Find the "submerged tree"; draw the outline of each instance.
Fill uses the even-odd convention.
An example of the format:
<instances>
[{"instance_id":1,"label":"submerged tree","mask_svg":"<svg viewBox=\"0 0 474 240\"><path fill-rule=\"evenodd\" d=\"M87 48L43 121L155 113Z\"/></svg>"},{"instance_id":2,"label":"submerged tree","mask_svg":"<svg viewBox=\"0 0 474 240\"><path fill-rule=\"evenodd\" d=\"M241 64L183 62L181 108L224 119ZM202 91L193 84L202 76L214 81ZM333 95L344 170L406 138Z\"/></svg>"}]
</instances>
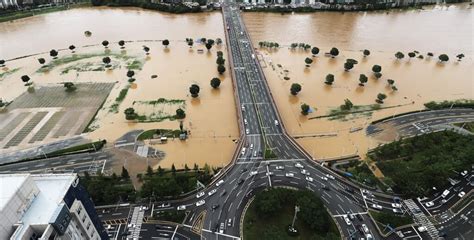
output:
<instances>
[{"instance_id":1,"label":"submerged tree","mask_svg":"<svg viewBox=\"0 0 474 240\"><path fill-rule=\"evenodd\" d=\"M28 86L29 85L30 77L27 75L23 75L22 77L21 75L21 79L25 84L25 86Z\"/></svg>"},{"instance_id":2,"label":"submerged tree","mask_svg":"<svg viewBox=\"0 0 474 240\"><path fill-rule=\"evenodd\" d=\"M44 58L40 58L39 57L38 62L42 65L46 62Z\"/></svg>"},{"instance_id":3,"label":"submerged tree","mask_svg":"<svg viewBox=\"0 0 474 240\"><path fill-rule=\"evenodd\" d=\"M179 119L184 119L186 116L186 114L184 110L180 108L179 107L176 111L176 118Z\"/></svg>"},{"instance_id":4,"label":"submerged tree","mask_svg":"<svg viewBox=\"0 0 474 240\"><path fill-rule=\"evenodd\" d=\"M300 84L296 83L294 83L291 85L290 92L292 95L296 95L300 92L302 88Z\"/></svg>"},{"instance_id":5,"label":"submerged tree","mask_svg":"<svg viewBox=\"0 0 474 240\"><path fill-rule=\"evenodd\" d=\"M360 74L359 79L359 86L365 86L365 84L368 80L368 77L364 74Z\"/></svg>"},{"instance_id":6,"label":"submerged tree","mask_svg":"<svg viewBox=\"0 0 474 240\"><path fill-rule=\"evenodd\" d=\"M310 66L313 61L312 59L307 57L306 59L305 57L305 61L306 67L310 67Z\"/></svg>"},{"instance_id":7,"label":"submerged tree","mask_svg":"<svg viewBox=\"0 0 474 240\"><path fill-rule=\"evenodd\" d=\"M221 74L223 74L226 70L225 66L223 64L219 64L217 67L218 72Z\"/></svg>"},{"instance_id":8,"label":"submerged tree","mask_svg":"<svg viewBox=\"0 0 474 240\"><path fill-rule=\"evenodd\" d=\"M74 83L70 82L64 82L64 84L63 84L66 89L67 92L72 92L76 90L77 89Z\"/></svg>"},{"instance_id":9,"label":"submerged tree","mask_svg":"<svg viewBox=\"0 0 474 240\"><path fill-rule=\"evenodd\" d=\"M370 51L366 49L364 50L363 51L363 56L366 57L370 55Z\"/></svg>"},{"instance_id":10,"label":"submerged tree","mask_svg":"<svg viewBox=\"0 0 474 240\"><path fill-rule=\"evenodd\" d=\"M351 110L353 108L353 104L349 99L345 99L344 102L344 104L340 106L340 109L343 110Z\"/></svg>"},{"instance_id":11,"label":"submerged tree","mask_svg":"<svg viewBox=\"0 0 474 240\"><path fill-rule=\"evenodd\" d=\"M210 85L215 89L219 88L220 84L221 84L221 80L218 78L212 78L210 82Z\"/></svg>"},{"instance_id":12,"label":"submerged tree","mask_svg":"<svg viewBox=\"0 0 474 240\"><path fill-rule=\"evenodd\" d=\"M168 39L166 39L162 41L162 43L165 47L166 49L168 47L169 43L170 43Z\"/></svg>"},{"instance_id":13,"label":"submerged tree","mask_svg":"<svg viewBox=\"0 0 474 240\"><path fill-rule=\"evenodd\" d=\"M129 82L133 82L136 80L132 77L136 74L135 73L133 70L128 70L126 74L126 75L129 79L128 80Z\"/></svg>"},{"instance_id":14,"label":"submerged tree","mask_svg":"<svg viewBox=\"0 0 474 240\"><path fill-rule=\"evenodd\" d=\"M404 58L404 54L401 52L397 52L396 54L395 52L395 57L399 60L403 59Z\"/></svg>"},{"instance_id":15,"label":"submerged tree","mask_svg":"<svg viewBox=\"0 0 474 240\"><path fill-rule=\"evenodd\" d=\"M57 51L53 49L51 50L50 51L50 56L54 58L52 59L56 59L58 55L58 51Z\"/></svg>"},{"instance_id":16,"label":"submerged tree","mask_svg":"<svg viewBox=\"0 0 474 240\"><path fill-rule=\"evenodd\" d=\"M449 58L447 54L440 54L438 58L440 62L445 62L449 61Z\"/></svg>"},{"instance_id":17,"label":"submerged tree","mask_svg":"<svg viewBox=\"0 0 474 240\"><path fill-rule=\"evenodd\" d=\"M104 48L108 48L109 42L107 40L103 40L105 41L102 41L102 46L103 44Z\"/></svg>"},{"instance_id":18,"label":"submerged tree","mask_svg":"<svg viewBox=\"0 0 474 240\"><path fill-rule=\"evenodd\" d=\"M111 64L111 60L110 57L104 57L102 60L105 65L106 69L107 68L111 67L110 62Z\"/></svg>"},{"instance_id":19,"label":"submerged tree","mask_svg":"<svg viewBox=\"0 0 474 240\"><path fill-rule=\"evenodd\" d=\"M70 45L69 48L73 54L75 52L75 48L77 48L73 45Z\"/></svg>"},{"instance_id":20,"label":"submerged tree","mask_svg":"<svg viewBox=\"0 0 474 240\"><path fill-rule=\"evenodd\" d=\"M144 50L146 55L149 55L150 48L146 46L143 46L143 50Z\"/></svg>"},{"instance_id":21,"label":"submerged tree","mask_svg":"<svg viewBox=\"0 0 474 240\"><path fill-rule=\"evenodd\" d=\"M382 92L381 94L380 92L377 96L376 102L381 104L385 102L382 101L388 97L384 94Z\"/></svg>"},{"instance_id":22,"label":"submerged tree","mask_svg":"<svg viewBox=\"0 0 474 240\"><path fill-rule=\"evenodd\" d=\"M331 58L332 56L333 58L339 55L339 50L337 48L333 47L330 51Z\"/></svg>"},{"instance_id":23,"label":"submerged tree","mask_svg":"<svg viewBox=\"0 0 474 240\"><path fill-rule=\"evenodd\" d=\"M333 74L328 74L325 78L325 84L330 85L332 85L335 79Z\"/></svg>"},{"instance_id":24,"label":"submerged tree","mask_svg":"<svg viewBox=\"0 0 474 240\"><path fill-rule=\"evenodd\" d=\"M190 92L192 97L195 98L199 96L200 88L197 84L192 84L189 89L189 93Z\"/></svg>"},{"instance_id":25,"label":"submerged tree","mask_svg":"<svg viewBox=\"0 0 474 240\"><path fill-rule=\"evenodd\" d=\"M313 47L311 50L311 52L314 58L318 53L319 53L320 49L316 47Z\"/></svg>"},{"instance_id":26,"label":"submerged tree","mask_svg":"<svg viewBox=\"0 0 474 240\"><path fill-rule=\"evenodd\" d=\"M304 103L301 105L301 113L304 115L308 115L310 108L310 106Z\"/></svg>"},{"instance_id":27,"label":"submerged tree","mask_svg":"<svg viewBox=\"0 0 474 240\"><path fill-rule=\"evenodd\" d=\"M120 49L124 49L125 48L124 44L125 46L125 41L124 40L120 40L118 43L118 44L120 47Z\"/></svg>"}]
</instances>

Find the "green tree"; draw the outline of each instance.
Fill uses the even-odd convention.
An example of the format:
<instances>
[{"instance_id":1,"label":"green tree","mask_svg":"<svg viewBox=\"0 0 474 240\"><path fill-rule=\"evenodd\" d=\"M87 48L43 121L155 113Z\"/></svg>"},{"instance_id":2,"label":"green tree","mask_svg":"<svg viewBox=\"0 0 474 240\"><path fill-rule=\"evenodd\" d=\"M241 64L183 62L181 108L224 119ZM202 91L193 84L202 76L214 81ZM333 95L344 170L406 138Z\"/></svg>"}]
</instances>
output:
<instances>
[{"instance_id":1,"label":"green tree","mask_svg":"<svg viewBox=\"0 0 474 240\"><path fill-rule=\"evenodd\" d=\"M188 38L190 39L187 39L187 43L190 48L192 48L192 47L194 43L193 39L192 38Z\"/></svg>"},{"instance_id":2,"label":"green tree","mask_svg":"<svg viewBox=\"0 0 474 240\"><path fill-rule=\"evenodd\" d=\"M409 52L408 55L410 59L416 56L417 55L413 52Z\"/></svg>"},{"instance_id":3,"label":"green tree","mask_svg":"<svg viewBox=\"0 0 474 240\"><path fill-rule=\"evenodd\" d=\"M432 57L435 55L431 52L429 52L428 51L427 56Z\"/></svg>"},{"instance_id":4,"label":"green tree","mask_svg":"<svg viewBox=\"0 0 474 240\"><path fill-rule=\"evenodd\" d=\"M190 92L192 97L195 98L199 96L200 87L196 84L192 84L189 89L189 93Z\"/></svg>"},{"instance_id":5,"label":"green tree","mask_svg":"<svg viewBox=\"0 0 474 240\"><path fill-rule=\"evenodd\" d=\"M108 48L109 42L107 40L103 40L105 41L102 41L102 46L103 44L104 48Z\"/></svg>"},{"instance_id":6,"label":"green tree","mask_svg":"<svg viewBox=\"0 0 474 240\"><path fill-rule=\"evenodd\" d=\"M292 95L296 95L300 92L302 88L300 84L296 83L294 83L291 85L290 92Z\"/></svg>"},{"instance_id":7,"label":"green tree","mask_svg":"<svg viewBox=\"0 0 474 240\"><path fill-rule=\"evenodd\" d=\"M313 47L311 50L311 52L313 56L313 57L317 55L319 53L320 49L316 47Z\"/></svg>"},{"instance_id":8,"label":"green tree","mask_svg":"<svg viewBox=\"0 0 474 240\"><path fill-rule=\"evenodd\" d=\"M221 65L223 65L225 63L225 59L221 56L219 56L216 60L216 64Z\"/></svg>"},{"instance_id":9,"label":"green tree","mask_svg":"<svg viewBox=\"0 0 474 240\"><path fill-rule=\"evenodd\" d=\"M132 70L128 70L126 74L126 75L129 79L129 82L133 82L134 81L133 77L135 74L136 73Z\"/></svg>"},{"instance_id":10,"label":"green tree","mask_svg":"<svg viewBox=\"0 0 474 240\"><path fill-rule=\"evenodd\" d=\"M217 69L219 73L219 74L223 74L224 73L226 69L224 65L219 65L218 64Z\"/></svg>"},{"instance_id":11,"label":"green tree","mask_svg":"<svg viewBox=\"0 0 474 240\"><path fill-rule=\"evenodd\" d=\"M314 61L312 59L307 57L305 60L306 66L307 67L311 66L309 65Z\"/></svg>"},{"instance_id":12,"label":"green tree","mask_svg":"<svg viewBox=\"0 0 474 240\"><path fill-rule=\"evenodd\" d=\"M310 106L304 103L301 105L301 113L304 115L308 115L310 108Z\"/></svg>"},{"instance_id":13,"label":"green tree","mask_svg":"<svg viewBox=\"0 0 474 240\"><path fill-rule=\"evenodd\" d=\"M391 89L394 91L398 91L398 88L395 86L391 86Z\"/></svg>"},{"instance_id":14,"label":"green tree","mask_svg":"<svg viewBox=\"0 0 474 240\"><path fill-rule=\"evenodd\" d=\"M339 55L339 50L337 48L333 47L330 51L330 54L333 58Z\"/></svg>"},{"instance_id":15,"label":"green tree","mask_svg":"<svg viewBox=\"0 0 474 240\"><path fill-rule=\"evenodd\" d=\"M71 92L76 90L76 85L75 87L74 83L70 82L64 82L64 84L63 84L66 89L67 92Z\"/></svg>"},{"instance_id":16,"label":"green tree","mask_svg":"<svg viewBox=\"0 0 474 240\"><path fill-rule=\"evenodd\" d=\"M111 61L110 57L104 57L102 60L105 65L106 68L108 68L112 65L110 65Z\"/></svg>"},{"instance_id":17,"label":"green tree","mask_svg":"<svg viewBox=\"0 0 474 240\"><path fill-rule=\"evenodd\" d=\"M162 41L162 45L166 46L164 47L167 48L169 44L170 43L168 39L166 39Z\"/></svg>"},{"instance_id":18,"label":"green tree","mask_svg":"<svg viewBox=\"0 0 474 240\"><path fill-rule=\"evenodd\" d=\"M438 58L440 62L445 62L449 61L449 58L447 54L440 54Z\"/></svg>"},{"instance_id":19,"label":"green tree","mask_svg":"<svg viewBox=\"0 0 474 240\"><path fill-rule=\"evenodd\" d=\"M359 83L360 81L359 85L361 86L365 86L365 82L366 84L368 80L368 77L364 74L360 74L359 79Z\"/></svg>"},{"instance_id":20,"label":"green tree","mask_svg":"<svg viewBox=\"0 0 474 240\"><path fill-rule=\"evenodd\" d=\"M354 65L358 64L358 61L354 59L348 59L345 61Z\"/></svg>"},{"instance_id":21,"label":"green tree","mask_svg":"<svg viewBox=\"0 0 474 240\"><path fill-rule=\"evenodd\" d=\"M124 179L128 179L130 178L128 170L123 166L122 167L121 178Z\"/></svg>"},{"instance_id":22,"label":"green tree","mask_svg":"<svg viewBox=\"0 0 474 240\"><path fill-rule=\"evenodd\" d=\"M344 102L344 104L340 106L340 109L343 110L351 110L353 108L353 104L349 99L345 99Z\"/></svg>"},{"instance_id":23,"label":"green tree","mask_svg":"<svg viewBox=\"0 0 474 240\"><path fill-rule=\"evenodd\" d=\"M330 85L332 85L335 79L333 74L328 74L325 79L325 84Z\"/></svg>"},{"instance_id":24,"label":"green tree","mask_svg":"<svg viewBox=\"0 0 474 240\"><path fill-rule=\"evenodd\" d=\"M0 59L0 67L4 67L5 65L5 63L6 61L2 59Z\"/></svg>"},{"instance_id":25,"label":"green tree","mask_svg":"<svg viewBox=\"0 0 474 240\"><path fill-rule=\"evenodd\" d=\"M221 38L216 38L216 43L217 45L221 45L223 42Z\"/></svg>"},{"instance_id":26,"label":"green tree","mask_svg":"<svg viewBox=\"0 0 474 240\"><path fill-rule=\"evenodd\" d=\"M455 57L458 58L458 61L461 61L463 57L464 59L465 55L462 53L460 54L459 54Z\"/></svg>"},{"instance_id":27,"label":"green tree","mask_svg":"<svg viewBox=\"0 0 474 240\"><path fill-rule=\"evenodd\" d=\"M199 168L197 164L195 162L193 168L194 172L196 172L196 174L199 170Z\"/></svg>"},{"instance_id":28,"label":"green tree","mask_svg":"<svg viewBox=\"0 0 474 240\"><path fill-rule=\"evenodd\" d=\"M214 45L215 41L216 40L210 39L208 39L207 42L209 44Z\"/></svg>"},{"instance_id":29,"label":"green tree","mask_svg":"<svg viewBox=\"0 0 474 240\"><path fill-rule=\"evenodd\" d=\"M219 57L223 57L223 52L221 51L217 51L217 56Z\"/></svg>"},{"instance_id":30,"label":"green tree","mask_svg":"<svg viewBox=\"0 0 474 240\"><path fill-rule=\"evenodd\" d=\"M184 170L186 173L189 172L190 169L189 168L187 164L184 165Z\"/></svg>"},{"instance_id":31,"label":"green tree","mask_svg":"<svg viewBox=\"0 0 474 240\"><path fill-rule=\"evenodd\" d=\"M179 107L176 111L176 118L179 119L184 119L186 116L186 114L184 110L180 108Z\"/></svg>"},{"instance_id":32,"label":"green tree","mask_svg":"<svg viewBox=\"0 0 474 240\"><path fill-rule=\"evenodd\" d=\"M53 49L51 50L50 51L50 56L54 58L52 59L56 59L58 55L58 51L57 51Z\"/></svg>"},{"instance_id":33,"label":"green tree","mask_svg":"<svg viewBox=\"0 0 474 240\"><path fill-rule=\"evenodd\" d=\"M205 47L206 47L208 51L212 48L213 45L212 44L208 42L209 43L206 43Z\"/></svg>"},{"instance_id":34,"label":"green tree","mask_svg":"<svg viewBox=\"0 0 474 240\"><path fill-rule=\"evenodd\" d=\"M124 44L125 46L125 41L124 40L120 40L118 43L118 44L120 47L120 49L124 49L125 48Z\"/></svg>"},{"instance_id":35,"label":"green tree","mask_svg":"<svg viewBox=\"0 0 474 240\"><path fill-rule=\"evenodd\" d=\"M270 217L274 215L275 213L279 212L282 207L281 204L279 197L278 191L269 190L256 195L255 199L256 209L257 214L264 216Z\"/></svg>"},{"instance_id":36,"label":"green tree","mask_svg":"<svg viewBox=\"0 0 474 240\"><path fill-rule=\"evenodd\" d=\"M149 55L150 48L146 46L143 46L143 50L144 50L146 55Z\"/></svg>"},{"instance_id":37,"label":"green tree","mask_svg":"<svg viewBox=\"0 0 474 240\"><path fill-rule=\"evenodd\" d=\"M395 52L395 57L399 60L403 59L404 58L404 54L401 52L397 52L396 54Z\"/></svg>"},{"instance_id":38,"label":"green tree","mask_svg":"<svg viewBox=\"0 0 474 240\"><path fill-rule=\"evenodd\" d=\"M171 171L173 175L176 175L176 171L177 171L175 166L174 163L173 163L171 167Z\"/></svg>"},{"instance_id":39,"label":"green tree","mask_svg":"<svg viewBox=\"0 0 474 240\"><path fill-rule=\"evenodd\" d=\"M137 118L137 114L136 114L134 109L132 108L128 108L124 110L124 112L126 120L133 120Z\"/></svg>"},{"instance_id":40,"label":"green tree","mask_svg":"<svg viewBox=\"0 0 474 240\"><path fill-rule=\"evenodd\" d=\"M215 89L219 88L220 84L221 84L221 80L220 79L215 77L216 78L212 78L210 82L210 85Z\"/></svg>"},{"instance_id":41,"label":"green tree","mask_svg":"<svg viewBox=\"0 0 474 240\"><path fill-rule=\"evenodd\" d=\"M366 57L370 55L370 51L366 49L364 50L363 51L363 56Z\"/></svg>"},{"instance_id":42,"label":"green tree","mask_svg":"<svg viewBox=\"0 0 474 240\"><path fill-rule=\"evenodd\" d=\"M150 177L153 175L153 170L151 166L149 164L147 167L146 175Z\"/></svg>"},{"instance_id":43,"label":"green tree","mask_svg":"<svg viewBox=\"0 0 474 240\"><path fill-rule=\"evenodd\" d=\"M345 71L348 71L352 69L354 65L354 64L350 62L346 62L345 61L344 66Z\"/></svg>"},{"instance_id":44,"label":"green tree","mask_svg":"<svg viewBox=\"0 0 474 240\"><path fill-rule=\"evenodd\" d=\"M373 65L372 70L374 73L380 73L382 71L382 67L379 65Z\"/></svg>"},{"instance_id":45,"label":"green tree","mask_svg":"<svg viewBox=\"0 0 474 240\"><path fill-rule=\"evenodd\" d=\"M42 66L45 62L45 59L43 58L39 58L38 61Z\"/></svg>"},{"instance_id":46,"label":"green tree","mask_svg":"<svg viewBox=\"0 0 474 240\"><path fill-rule=\"evenodd\" d=\"M381 93L380 92L377 96L376 102L379 103L381 103L382 104L384 99L388 98L387 97L385 94Z\"/></svg>"},{"instance_id":47,"label":"green tree","mask_svg":"<svg viewBox=\"0 0 474 240\"><path fill-rule=\"evenodd\" d=\"M159 176L162 176L164 173L164 169L161 168L161 166L158 166L157 172Z\"/></svg>"},{"instance_id":48,"label":"green tree","mask_svg":"<svg viewBox=\"0 0 474 240\"><path fill-rule=\"evenodd\" d=\"M69 48L73 54L75 52L75 48L77 48L73 45L70 45Z\"/></svg>"},{"instance_id":49,"label":"green tree","mask_svg":"<svg viewBox=\"0 0 474 240\"><path fill-rule=\"evenodd\" d=\"M387 81L389 85L393 85L395 81L391 79L387 79Z\"/></svg>"},{"instance_id":50,"label":"green tree","mask_svg":"<svg viewBox=\"0 0 474 240\"><path fill-rule=\"evenodd\" d=\"M25 84L26 87L29 81L30 81L30 77L27 75L23 75L22 77L21 75L21 79Z\"/></svg>"}]
</instances>

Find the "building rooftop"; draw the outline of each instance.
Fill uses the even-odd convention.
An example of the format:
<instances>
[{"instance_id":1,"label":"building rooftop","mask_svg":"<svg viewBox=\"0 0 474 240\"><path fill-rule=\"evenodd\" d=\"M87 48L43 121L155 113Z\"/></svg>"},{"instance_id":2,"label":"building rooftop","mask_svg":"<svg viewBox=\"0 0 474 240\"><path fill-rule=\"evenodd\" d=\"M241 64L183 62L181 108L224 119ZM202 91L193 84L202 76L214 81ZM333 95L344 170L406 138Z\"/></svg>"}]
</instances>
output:
<instances>
[{"instance_id":1,"label":"building rooftop","mask_svg":"<svg viewBox=\"0 0 474 240\"><path fill-rule=\"evenodd\" d=\"M76 174L44 174L40 175L31 175L33 179L40 191L39 195L35 199L30 207L23 217L22 222L26 225L32 225L49 223L50 218L54 213L56 209L62 201L67 191L72 183L76 178Z\"/></svg>"},{"instance_id":2,"label":"building rooftop","mask_svg":"<svg viewBox=\"0 0 474 240\"><path fill-rule=\"evenodd\" d=\"M9 201L14 195L18 190L29 175L30 174L0 174L0 211L4 208Z\"/></svg>"}]
</instances>

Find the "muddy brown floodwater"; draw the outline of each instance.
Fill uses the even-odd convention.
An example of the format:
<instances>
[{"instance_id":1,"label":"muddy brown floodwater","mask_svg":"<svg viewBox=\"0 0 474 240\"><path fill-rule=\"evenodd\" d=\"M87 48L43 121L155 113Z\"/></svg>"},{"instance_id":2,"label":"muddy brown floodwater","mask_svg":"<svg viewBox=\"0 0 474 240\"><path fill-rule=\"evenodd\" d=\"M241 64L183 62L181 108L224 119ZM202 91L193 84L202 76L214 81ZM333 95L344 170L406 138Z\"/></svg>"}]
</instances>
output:
<instances>
[{"instance_id":1,"label":"muddy brown floodwater","mask_svg":"<svg viewBox=\"0 0 474 240\"><path fill-rule=\"evenodd\" d=\"M98 129L85 135L92 140L103 139L113 142L127 132L136 129L179 129L179 122L166 120L150 123L134 123L126 121L123 113L124 109L134 106L140 114L153 114L153 107L133 105L135 101L152 101L160 98L185 100L186 119L183 126L192 132L188 141L171 140L166 144L151 146L166 153L165 158L157 163L163 167L169 167L174 163L178 169L187 164L191 169L195 162L202 167L206 163L215 166L221 166L230 162L235 146L232 140L239 138L232 83L228 70L224 75L219 75L216 69L216 52L222 49L227 60L226 45L216 46L208 52L203 45L196 42L191 50L184 41L187 36L196 39L201 37L225 39L222 17L219 12L181 15L175 15L137 9L99 8L81 8L67 11L43 15L0 24L0 58L7 59L29 54L48 51L52 48L66 48L71 44L77 45L76 56L83 56L87 54L99 56L60 65L45 73L36 72L40 67L37 58L45 58L48 64L51 59L47 53L7 62L7 68L0 69L0 73L11 72L0 78L0 90L2 98L9 101L26 91L19 77L26 74L30 76L36 87L59 84L65 81L78 82L117 82L92 126ZM120 91L128 85L126 74L126 64L119 56L126 56L143 64L142 70L135 70L136 81L131 85L125 98L120 104L116 113L109 111ZM85 45L99 44L104 40L111 42L109 48L114 70L100 71L63 71L69 68L85 68L94 69L102 66L102 57L106 55L102 46L80 47ZM143 40L160 40L165 38L170 40L170 46L166 49L160 41L126 43L126 52L122 53L116 42L121 39L130 41ZM194 99L189 96L189 88L190 84L198 84L201 88L199 98ZM210 79L218 76L222 82L218 91L211 88ZM59 60L73 56L70 50L59 52ZM163 107L165 114L174 114L176 107L171 105ZM143 44L151 48L150 55L146 57L142 48ZM93 32L91 37L83 36L86 30ZM141 164L146 161L133 163L126 164ZM145 169L143 166L135 169ZM156 78L150 77L157 74Z\"/></svg>"},{"instance_id":2,"label":"muddy brown floodwater","mask_svg":"<svg viewBox=\"0 0 474 240\"><path fill-rule=\"evenodd\" d=\"M309 14L292 14L244 13L245 24L256 47L259 41L273 41L284 46L277 50L258 49L267 79L290 136L301 137L297 140L315 159L332 159L345 155L357 154L364 156L368 149L375 147L381 142L366 136L364 130L353 132L357 128L365 128L371 121L396 114L424 108L423 103L433 100L474 98L473 53L473 9L467 4L425 7L426 10L348 13L321 12ZM331 109L336 109L348 98L356 105L364 105L375 104L377 93L383 93L388 96L382 107L403 105L343 120L331 120L327 118L313 119L308 118L327 115ZM321 48L321 53L315 57L311 67L305 68L304 59L312 56L309 51L287 49L292 42L303 42ZM435 58L430 59L408 59L407 52L417 50L425 57L427 52L434 52ZM346 58L352 58L360 62L349 72L345 72L343 66ZM315 111L306 117L301 115L299 106L303 103L310 105ZM374 64L382 65L382 78L376 81L371 70ZM290 95L289 89L292 83L302 84L302 92L297 96ZM340 51L339 56L333 59L323 55L332 47L337 47ZM437 56L442 53L449 53L450 61L444 64L438 64ZM359 74L365 74L370 78L365 87L358 86ZM335 74L335 82L331 87L324 84L326 74ZM397 50L405 53L406 59L397 61L393 55ZM395 79L395 86L400 90L393 92L387 84L387 79ZM467 57L458 63L454 58L458 53L464 53ZM371 49L371 55L365 59L360 52L364 49ZM321 137L321 133L333 135ZM284 80L285 75L291 79Z\"/></svg>"}]
</instances>

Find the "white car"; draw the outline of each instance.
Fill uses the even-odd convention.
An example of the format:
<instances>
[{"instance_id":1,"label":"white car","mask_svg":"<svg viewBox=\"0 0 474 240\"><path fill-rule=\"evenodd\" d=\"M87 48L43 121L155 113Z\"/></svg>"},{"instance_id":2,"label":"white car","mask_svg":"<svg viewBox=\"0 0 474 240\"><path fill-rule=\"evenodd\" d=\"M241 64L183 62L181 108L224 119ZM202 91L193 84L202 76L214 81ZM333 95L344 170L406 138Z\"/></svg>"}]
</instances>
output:
<instances>
[{"instance_id":1,"label":"white car","mask_svg":"<svg viewBox=\"0 0 474 240\"><path fill-rule=\"evenodd\" d=\"M458 194L458 195L461 199L464 195L465 196L466 193L463 191Z\"/></svg>"},{"instance_id":2,"label":"white car","mask_svg":"<svg viewBox=\"0 0 474 240\"><path fill-rule=\"evenodd\" d=\"M432 201L425 203L426 208L427 207L431 207L434 206L434 203Z\"/></svg>"},{"instance_id":3,"label":"white car","mask_svg":"<svg viewBox=\"0 0 474 240\"><path fill-rule=\"evenodd\" d=\"M266 176L270 176L274 174L273 172L268 172L267 171Z\"/></svg>"},{"instance_id":4,"label":"white car","mask_svg":"<svg viewBox=\"0 0 474 240\"><path fill-rule=\"evenodd\" d=\"M248 124L247 119L244 119L244 124L247 125Z\"/></svg>"},{"instance_id":5,"label":"white car","mask_svg":"<svg viewBox=\"0 0 474 240\"><path fill-rule=\"evenodd\" d=\"M344 219L347 225L350 226L351 225L351 221L350 220L347 216L348 215L344 215Z\"/></svg>"},{"instance_id":6,"label":"white car","mask_svg":"<svg viewBox=\"0 0 474 240\"><path fill-rule=\"evenodd\" d=\"M401 214L403 212L399 209L397 208L393 208L395 209L392 209L393 213L397 214Z\"/></svg>"},{"instance_id":7,"label":"white car","mask_svg":"<svg viewBox=\"0 0 474 240\"><path fill-rule=\"evenodd\" d=\"M328 178L324 176L322 176L321 179L327 181L328 181Z\"/></svg>"},{"instance_id":8,"label":"white car","mask_svg":"<svg viewBox=\"0 0 474 240\"><path fill-rule=\"evenodd\" d=\"M209 197L210 196L211 196L217 192L217 189L214 189L208 192Z\"/></svg>"},{"instance_id":9,"label":"white car","mask_svg":"<svg viewBox=\"0 0 474 240\"><path fill-rule=\"evenodd\" d=\"M443 198L447 197L448 194L449 196L450 191L448 190L444 190L441 196Z\"/></svg>"},{"instance_id":10,"label":"white car","mask_svg":"<svg viewBox=\"0 0 474 240\"><path fill-rule=\"evenodd\" d=\"M196 205L198 207L204 204L205 204L205 200L201 200L197 202Z\"/></svg>"},{"instance_id":11,"label":"white car","mask_svg":"<svg viewBox=\"0 0 474 240\"><path fill-rule=\"evenodd\" d=\"M253 149L253 144L250 144L250 149Z\"/></svg>"},{"instance_id":12,"label":"white car","mask_svg":"<svg viewBox=\"0 0 474 240\"><path fill-rule=\"evenodd\" d=\"M308 176L306 176L306 180L309 182L313 182L313 178Z\"/></svg>"},{"instance_id":13,"label":"white car","mask_svg":"<svg viewBox=\"0 0 474 240\"><path fill-rule=\"evenodd\" d=\"M466 170L464 172L463 170L460 174L462 175L460 176L464 176L463 177L467 175L468 171Z\"/></svg>"},{"instance_id":14,"label":"white car","mask_svg":"<svg viewBox=\"0 0 474 240\"><path fill-rule=\"evenodd\" d=\"M296 163L295 166L297 168L303 169L305 167L299 163Z\"/></svg>"},{"instance_id":15,"label":"white car","mask_svg":"<svg viewBox=\"0 0 474 240\"><path fill-rule=\"evenodd\" d=\"M383 209L381 205L376 204L372 204L371 207L375 209L382 210Z\"/></svg>"},{"instance_id":16,"label":"white car","mask_svg":"<svg viewBox=\"0 0 474 240\"><path fill-rule=\"evenodd\" d=\"M335 177L329 174L326 174L326 177L333 180L335 179Z\"/></svg>"},{"instance_id":17,"label":"white car","mask_svg":"<svg viewBox=\"0 0 474 240\"><path fill-rule=\"evenodd\" d=\"M185 210L186 209L186 205L181 205L177 207L177 210Z\"/></svg>"},{"instance_id":18,"label":"white car","mask_svg":"<svg viewBox=\"0 0 474 240\"><path fill-rule=\"evenodd\" d=\"M401 204L396 203L392 203L391 206L394 208L401 208Z\"/></svg>"},{"instance_id":19,"label":"white car","mask_svg":"<svg viewBox=\"0 0 474 240\"><path fill-rule=\"evenodd\" d=\"M364 233L369 233L369 230L366 224L362 224L362 229Z\"/></svg>"},{"instance_id":20,"label":"white car","mask_svg":"<svg viewBox=\"0 0 474 240\"><path fill-rule=\"evenodd\" d=\"M216 185L217 187L224 183L224 180L221 180L217 182Z\"/></svg>"},{"instance_id":21,"label":"white car","mask_svg":"<svg viewBox=\"0 0 474 240\"><path fill-rule=\"evenodd\" d=\"M294 177L294 174L292 173L286 173L285 176L288 177Z\"/></svg>"},{"instance_id":22,"label":"white car","mask_svg":"<svg viewBox=\"0 0 474 240\"><path fill-rule=\"evenodd\" d=\"M203 192L199 192L196 196L196 198L199 198L205 195L205 193Z\"/></svg>"},{"instance_id":23,"label":"white car","mask_svg":"<svg viewBox=\"0 0 474 240\"><path fill-rule=\"evenodd\" d=\"M249 129L246 129L246 134L249 134Z\"/></svg>"},{"instance_id":24,"label":"white car","mask_svg":"<svg viewBox=\"0 0 474 240\"><path fill-rule=\"evenodd\" d=\"M258 171L251 171L249 175L252 176L259 174L258 173Z\"/></svg>"},{"instance_id":25,"label":"white car","mask_svg":"<svg viewBox=\"0 0 474 240\"><path fill-rule=\"evenodd\" d=\"M276 166L276 170L284 170L284 166Z\"/></svg>"},{"instance_id":26,"label":"white car","mask_svg":"<svg viewBox=\"0 0 474 240\"><path fill-rule=\"evenodd\" d=\"M418 227L418 231L421 232L426 232L427 230L427 228L423 226L419 226L421 227Z\"/></svg>"},{"instance_id":27,"label":"white car","mask_svg":"<svg viewBox=\"0 0 474 240\"><path fill-rule=\"evenodd\" d=\"M310 174L307 170L303 169L302 171L301 169L301 174L306 175L308 175L309 177Z\"/></svg>"}]
</instances>

